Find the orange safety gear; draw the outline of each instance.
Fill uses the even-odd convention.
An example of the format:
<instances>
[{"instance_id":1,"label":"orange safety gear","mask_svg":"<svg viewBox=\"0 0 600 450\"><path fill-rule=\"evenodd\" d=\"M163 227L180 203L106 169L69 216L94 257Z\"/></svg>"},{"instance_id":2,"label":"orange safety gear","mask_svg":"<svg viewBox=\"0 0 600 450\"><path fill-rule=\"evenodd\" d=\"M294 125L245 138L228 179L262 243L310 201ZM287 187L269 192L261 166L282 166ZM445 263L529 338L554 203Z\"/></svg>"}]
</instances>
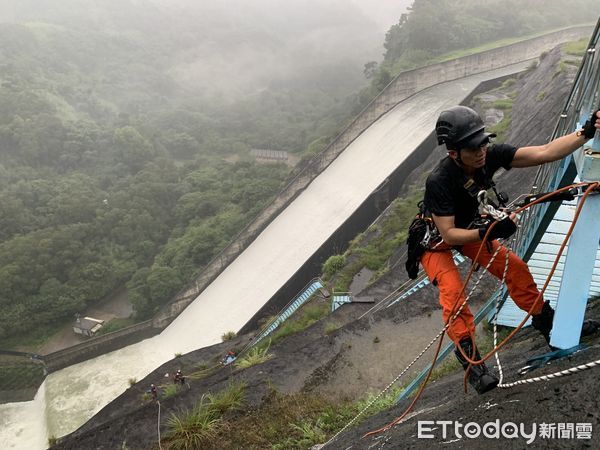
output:
<instances>
[{"instance_id":1,"label":"orange safety gear","mask_svg":"<svg viewBox=\"0 0 600 450\"><path fill-rule=\"evenodd\" d=\"M439 301L442 307L444 324L449 321L453 310L456 311L464 301L464 292L459 297L463 282L453 259L450 246L443 243L433 251L426 251L421 259L421 263L431 282L438 287L440 292ZM531 309L539 295L539 291L527 266L514 252L509 252L509 262L505 281L508 289L509 295L520 308L527 311ZM474 336L475 330L473 315L466 304L457 318L453 320L447 331L448 335L457 345L462 338ZM502 278L505 269L507 249L503 246L488 269L497 278ZM494 253L500 244L495 240L490 242L492 251L484 246L479 257L476 261L481 267L486 267ZM476 256L482 243L478 242L463 245L458 248L459 252L473 260ZM539 314L542 310L544 300L540 299L533 311L533 315Z\"/></svg>"}]
</instances>

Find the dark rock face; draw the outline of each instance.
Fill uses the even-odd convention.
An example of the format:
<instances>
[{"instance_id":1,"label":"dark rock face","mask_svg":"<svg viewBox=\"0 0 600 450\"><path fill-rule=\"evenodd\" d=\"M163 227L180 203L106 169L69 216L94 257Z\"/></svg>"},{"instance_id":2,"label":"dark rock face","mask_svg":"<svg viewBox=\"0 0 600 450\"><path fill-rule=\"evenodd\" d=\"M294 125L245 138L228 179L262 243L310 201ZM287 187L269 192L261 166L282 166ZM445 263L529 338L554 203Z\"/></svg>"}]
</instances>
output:
<instances>
[{"instance_id":1,"label":"dark rock face","mask_svg":"<svg viewBox=\"0 0 600 450\"><path fill-rule=\"evenodd\" d=\"M385 387L442 328L436 290L431 284L403 302L356 320L373 306L369 304L346 305L325 319L271 347L274 358L260 365L239 371L232 366L221 367L203 379L190 380L190 388L161 401L161 429L164 433L167 417L183 408L191 409L204 393L223 390L233 379L247 383L247 408L259 407L273 388L285 393L316 392L325 396L358 398L370 390L377 392ZM458 420L482 424L498 419L504 422L526 423L588 422L599 425L598 384L588 372L566 379L503 390L497 389L483 396L463 393L462 372L457 371L428 387L414 411L422 411L418 416L375 437L362 439L364 432L383 426L403 412L408 404L402 404L381 413L344 433L327 448L425 448L451 439L418 439L416 420ZM158 407L154 402L140 400L150 383L164 383L164 374L181 368L184 374L193 373L201 365L214 366L230 348L242 348L251 336L241 336L232 341L198 350L165 364L113 401L77 431L65 437L53 448L72 449L156 448ZM547 141L554 128L554 118L560 113L577 68L567 65L560 70L560 48L547 53L537 68L519 76L509 90L517 92L506 142L519 146L541 144ZM517 367L523 366L527 356L546 352L544 341L533 331L523 331L502 357L506 376L514 380ZM358 294L379 301L406 281L402 248L392 256L391 270L375 284L368 287ZM512 197L527 190L532 181L535 169L508 171L497 180L498 186ZM482 440L462 438L452 448L523 448L527 444L522 440ZM440 146L408 179L420 180L446 152ZM497 286L497 280L484 275L482 283L474 295L475 303L483 301ZM572 448L591 442L568 440L537 440L550 448ZM598 358L599 350L595 348L573 358L573 362ZM472 106L485 114L485 98ZM416 369L431 361L427 353ZM328 324L336 324L336 332L326 332ZM555 365L556 369L574 364L565 361ZM495 110L489 117L500 117Z\"/></svg>"}]
</instances>

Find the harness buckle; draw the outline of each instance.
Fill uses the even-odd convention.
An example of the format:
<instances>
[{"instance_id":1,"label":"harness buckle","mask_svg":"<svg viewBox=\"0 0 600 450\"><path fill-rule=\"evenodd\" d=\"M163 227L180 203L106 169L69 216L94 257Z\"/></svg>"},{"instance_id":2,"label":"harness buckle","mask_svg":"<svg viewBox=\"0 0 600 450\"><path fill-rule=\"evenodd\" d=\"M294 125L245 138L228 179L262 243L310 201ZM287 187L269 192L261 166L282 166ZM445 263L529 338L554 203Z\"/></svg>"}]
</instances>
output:
<instances>
[{"instance_id":1,"label":"harness buckle","mask_svg":"<svg viewBox=\"0 0 600 450\"><path fill-rule=\"evenodd\" d=\"M494 220L501 221L508 217L507 213L498 209L489 199L488 194L486 190L481 190L477 195L477 199L481 207L483 214L491 216Z\"/></svg>"}]
</instances>

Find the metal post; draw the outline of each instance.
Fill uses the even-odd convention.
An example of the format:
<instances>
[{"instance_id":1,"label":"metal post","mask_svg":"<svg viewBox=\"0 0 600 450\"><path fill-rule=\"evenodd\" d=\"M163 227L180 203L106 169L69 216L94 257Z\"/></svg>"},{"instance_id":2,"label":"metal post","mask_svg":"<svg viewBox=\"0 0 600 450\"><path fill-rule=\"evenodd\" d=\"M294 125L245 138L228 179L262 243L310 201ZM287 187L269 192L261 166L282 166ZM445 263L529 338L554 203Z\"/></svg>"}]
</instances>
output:
<instances>
[{"instance_id":1,"label":"metal post","mask_svg":"<svg viewBox=\"0 0 600 450\"><path fill-rule=\"evenodd\" d=\"M598 227L597 219L600 215L600 196L589 196L581 211L579 218L569 242L568 252L566 257L562 281L558 296L550 345L562 349L574 347L579 344L581 330L589 293L591 281L597 253L600 236L600 227Z\"/></svg>"},{"instance_id":2,"label":"metal post","mask_svg":"<svg viewBox=\"0 0 600 450\"><path fill-rule=\"evenodd\" d=\"M557 302L550 344L560 349L566 349L575 347L579 344L581 331L600 239L600 230L597 220L600 215L600 195L590 195L583 206L577 223L570 238L562 279ZM600 160L598 150L600 140L597 135L590 146L585 146L574 155L580 181L600 181Z\"/></svg>"}]
</instances>

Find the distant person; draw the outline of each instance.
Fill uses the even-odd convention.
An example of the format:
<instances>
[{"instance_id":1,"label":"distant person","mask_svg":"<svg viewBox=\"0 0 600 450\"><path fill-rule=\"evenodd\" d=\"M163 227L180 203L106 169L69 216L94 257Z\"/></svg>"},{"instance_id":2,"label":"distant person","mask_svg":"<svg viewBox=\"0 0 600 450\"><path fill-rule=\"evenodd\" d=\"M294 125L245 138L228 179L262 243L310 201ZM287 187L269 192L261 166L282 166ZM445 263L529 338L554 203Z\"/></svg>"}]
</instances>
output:
<instances>
[{"instance_id":1,"label":"distant person","mask_svg":"<svg viewBox=\"0 0 600 450\"><path fill-rule=\"evenodd\" d=\"M227 365L234 361L236 359L236 355L235 352L231 351L228 351L228 352L223 359L222 362L223 365Z\"/></svg>"},{"instance_id":2,"label":"distant person","mask_svg":"<svg viewBox=\"0 0 600 450\"><path fill-rule=\"evenodd\" d=\"M412 278L417 273L419 260L433 285L438 287L444 322L448 324L452 311L464 302L464 295L459 295L463 282L451 255L452 248L473 260L476 256L483 238L493 222L480 220L477 195L482 190L494 189L497 204L504 207L507 200L496 191L492 177L501 168L507 169L536 166L559 160L571 154L594 136L600 125L600 111L595 111L580 130L558 138L544 145L521 147L517 148L508 144L494 144L489 140L497 135L485 131L483 120L473 109L463 106L454 106L440 113L435 128L438 144L446 144L447 154L427 178L422 213L429 219L433 240L416 252L419 242L409 241L409 257L406 268ZM532 310L532 324L549 344L554 312L548 301L535 301L539 292L527 265L515 253L509 252L509 262L506 282L510 296L523 311ZM466 304L457 318L450 323L447 333L457 346L455 353L465 371L469 365L460 352L458 346L473 360L482 359L475 344L475 327L472 313ZM500 245L496 239L510 237L516 230L515 215L511 214L498 221L488 237L489 243L475 262L484 268ZM481 394L495 388L500 380L482 364L471 366L468 382ZM508 249L502 247L488 270L499 279L503 276ZM595 332L585 325L583 332Z\"/></svg>"},{"instance_id":3,"label":"distant person","mask_svg":"<svg viewBox=\"0 0 600 450\"><path fill-rule=\"evenodd\" d=\"M185 378L182 374L181 369L178 369L175 374L174 377L174 383L184 385L185 383Z\"/></svg>"},{"instance_id":4,"label":"distant person","mask_svg":"<svg viewBox=\"0 0 600 450\"><path fill-rule=\"evenodd\" d=\"M149 390L151 394L154 401L156 401L158 397L158 392L156 386L153 384L150 385L150 390Z\"/></svg>"}]
</instances>

